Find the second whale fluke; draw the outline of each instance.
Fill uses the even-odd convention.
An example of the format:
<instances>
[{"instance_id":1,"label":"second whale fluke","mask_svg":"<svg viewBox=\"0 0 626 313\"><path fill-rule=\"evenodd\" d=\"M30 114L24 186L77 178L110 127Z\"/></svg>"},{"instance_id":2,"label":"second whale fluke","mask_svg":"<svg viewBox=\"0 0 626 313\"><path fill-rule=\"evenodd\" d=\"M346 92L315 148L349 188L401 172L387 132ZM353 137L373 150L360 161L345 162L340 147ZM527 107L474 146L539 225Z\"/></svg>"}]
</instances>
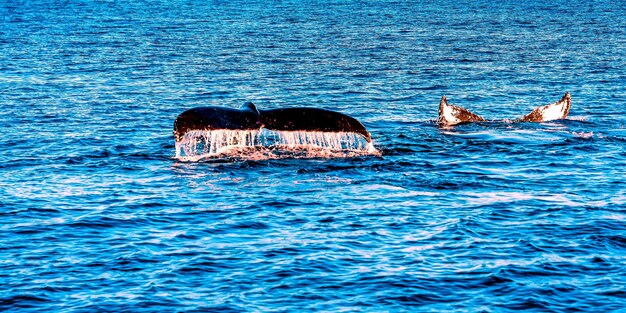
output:
<instances>
[{"instance_id":1,"label":"second whale fluke","mask_svg":"<svg viewBox=\"0 0 626 313\"><path fill-rule=\"evenodd\" d=\"M569 112L571 105L571 96L569 92L566 92L562 99L554 103L538 107L533 110L528 114L518 119L512 120L515 122L544 122L562 119L566 118ZM437 125L446 127L464 123L475 122L482 122L487 120L482 117L473 113L462 107L449 104L445 96L443 96L440 102L439 109L439 115L437 121Z\"/></svg>"}]
</instances>

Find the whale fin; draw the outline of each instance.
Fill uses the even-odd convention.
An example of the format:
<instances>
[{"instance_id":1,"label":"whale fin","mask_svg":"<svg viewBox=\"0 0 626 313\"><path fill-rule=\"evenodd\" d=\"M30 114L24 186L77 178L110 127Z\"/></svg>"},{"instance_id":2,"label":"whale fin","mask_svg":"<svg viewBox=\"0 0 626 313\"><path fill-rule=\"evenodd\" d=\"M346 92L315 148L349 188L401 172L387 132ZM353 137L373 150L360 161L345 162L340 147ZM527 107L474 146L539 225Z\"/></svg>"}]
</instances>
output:
<instances>
[{"instance_id":1,"label":"whale fin","mask_svg":"<svg viewBox=\"0 0 626 313\"><path fill-rule=\"evenodd\" d=\"M562 99L557 102L543 106L538 107L528 114L519 119L518 121L523 122L543 122L561 119L565 119L569 112L571 105L571 96L569 92L566 92Z\"/></svg>"},{"instance_id":2,"label":"whale fin","mask_svg":"<svg viewBox=\"0 0 626 313\"><path fill-rule=\"evenodd\" d=\"M471 122L476 122L485 121L485 119L480 116L473 113L461 107L449 104L446 99L445 94L441 99L439 107L438 117L437 124L444 126L450 126L462 123Z\"/></svg>"}]
</instances>

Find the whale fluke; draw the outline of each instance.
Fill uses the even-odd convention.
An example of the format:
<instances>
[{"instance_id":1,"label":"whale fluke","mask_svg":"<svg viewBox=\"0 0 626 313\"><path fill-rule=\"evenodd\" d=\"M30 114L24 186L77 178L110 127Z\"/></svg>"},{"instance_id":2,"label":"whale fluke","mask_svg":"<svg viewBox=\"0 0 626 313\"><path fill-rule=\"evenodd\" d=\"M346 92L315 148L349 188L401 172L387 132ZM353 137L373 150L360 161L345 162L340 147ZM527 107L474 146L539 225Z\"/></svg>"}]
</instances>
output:
<instances>
[{"instance_id":1,"label":"whale fluke","mask_svg":"<svg viewBox=\"0 0 626 313\"><path fill-rule=\"evenodd\" d=\"M371 135L361 123L356 119L341 113L323 109L313 108L282 108L280 109L260 110L262 127L272 130L281 131L306 131L329 132L353 132L361 135L369 142L371 142Z\"/></svg>"},{"instance_id":2,"label":"whale fluke","mask_svg":"<svg viewBox=\"0 0 626 313\"><path fill-rule=\"evenodd\" d=\"M439 107L437 123L442 126L450 126L468 122L475 122L486 121L484 118L469 111L468 110L458 106L452 105L448 103L445 94L441 99Z\"/></svg>"},{"instance_id":3,"label":"whale fluke","mask_svg":"<svg viewBox=\"0 0 626 313\"><path fill-rule=\"evenodd\" d=\"M175 119L173 132L176 142L180 142L186 133L195 130L259 130L263 128L278 131L302 131L325 132L350 132L359 134L371 143L371 136L364 126L357 120L345 114L328 110L313 108L289 108L262 110L258 110L254 104L250 102L245 104L239 109L219 107L200 107L191 109L182 113Z\"/></svg>"},{"instance_id":4,"label":"whale fluke","mask_svg":"<svg viewBox=\"0 0 626 313\"><path fill-rule=\"evenodd\" d=\"M569 92L566 92L564 96L558 102L535 108L533 111L519 119L518 121L523 122L543 122L561 119L565 119L569 112L571 105L571 96Z\"/></svg>"}]
</instances>

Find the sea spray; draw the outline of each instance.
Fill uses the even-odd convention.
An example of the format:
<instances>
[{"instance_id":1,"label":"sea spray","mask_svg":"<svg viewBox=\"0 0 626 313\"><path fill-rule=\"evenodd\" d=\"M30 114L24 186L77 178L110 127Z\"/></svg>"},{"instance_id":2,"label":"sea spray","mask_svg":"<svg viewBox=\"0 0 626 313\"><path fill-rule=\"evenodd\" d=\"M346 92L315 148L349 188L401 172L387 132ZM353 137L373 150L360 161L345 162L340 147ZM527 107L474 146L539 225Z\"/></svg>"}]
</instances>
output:
<instances>
[{"instance_id":1,"label":"sea spray","mask_svg":"<svg viewBox=\"0 0 626 313\"><path fill-rule=\"evenodd\" d=\"M263 129L264 130L196 130L187 132L182 140L176 143L176 158L190 160L196 160L200 158L219 156L237 151L239 156L244 151L259 151L251 148L265 148L274 150L278 149L284 152L297 152L300 156L304 151L307 157L329 157L363 155L374 155L380 153L374 146L359 134L350 132L287 131L275 131Z\"/></svg>"}]
</instances>

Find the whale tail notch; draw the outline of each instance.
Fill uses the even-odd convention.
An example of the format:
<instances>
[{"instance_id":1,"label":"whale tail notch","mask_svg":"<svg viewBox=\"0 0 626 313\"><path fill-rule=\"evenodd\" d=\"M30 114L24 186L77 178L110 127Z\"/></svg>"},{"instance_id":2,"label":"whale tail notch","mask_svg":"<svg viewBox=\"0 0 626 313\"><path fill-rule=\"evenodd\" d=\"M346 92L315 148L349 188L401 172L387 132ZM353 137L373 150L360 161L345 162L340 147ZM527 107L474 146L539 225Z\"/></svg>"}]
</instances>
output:
<instances>
[{"instance_id":1,"label":"whale tail notch","mask_svg":"<svg viewBox=\"0 0 626 313\"><path fill-rule=\"evenodd\" d=\"M473 113L466 109L459 106L452 105L448 103L445 94L441 99L439 107L437 123L441 126L451 126L463 123L476 122L487 121L479 115Z\"/></svg>"},{"instance_id":2,"label":"whale tail notch","mask_svg":"<svg viewBox=\"0 0 626 313\"><path fill-rule=\"evenodd\" d=\"M569 112L571 105L571 96L569 92L566 92L562 99L557 102L550 104L538 107L533 110L528 114L517 120L523 122L544 122L556 120L561 119L565 119Z\"/></svg>"}]
</instances>

